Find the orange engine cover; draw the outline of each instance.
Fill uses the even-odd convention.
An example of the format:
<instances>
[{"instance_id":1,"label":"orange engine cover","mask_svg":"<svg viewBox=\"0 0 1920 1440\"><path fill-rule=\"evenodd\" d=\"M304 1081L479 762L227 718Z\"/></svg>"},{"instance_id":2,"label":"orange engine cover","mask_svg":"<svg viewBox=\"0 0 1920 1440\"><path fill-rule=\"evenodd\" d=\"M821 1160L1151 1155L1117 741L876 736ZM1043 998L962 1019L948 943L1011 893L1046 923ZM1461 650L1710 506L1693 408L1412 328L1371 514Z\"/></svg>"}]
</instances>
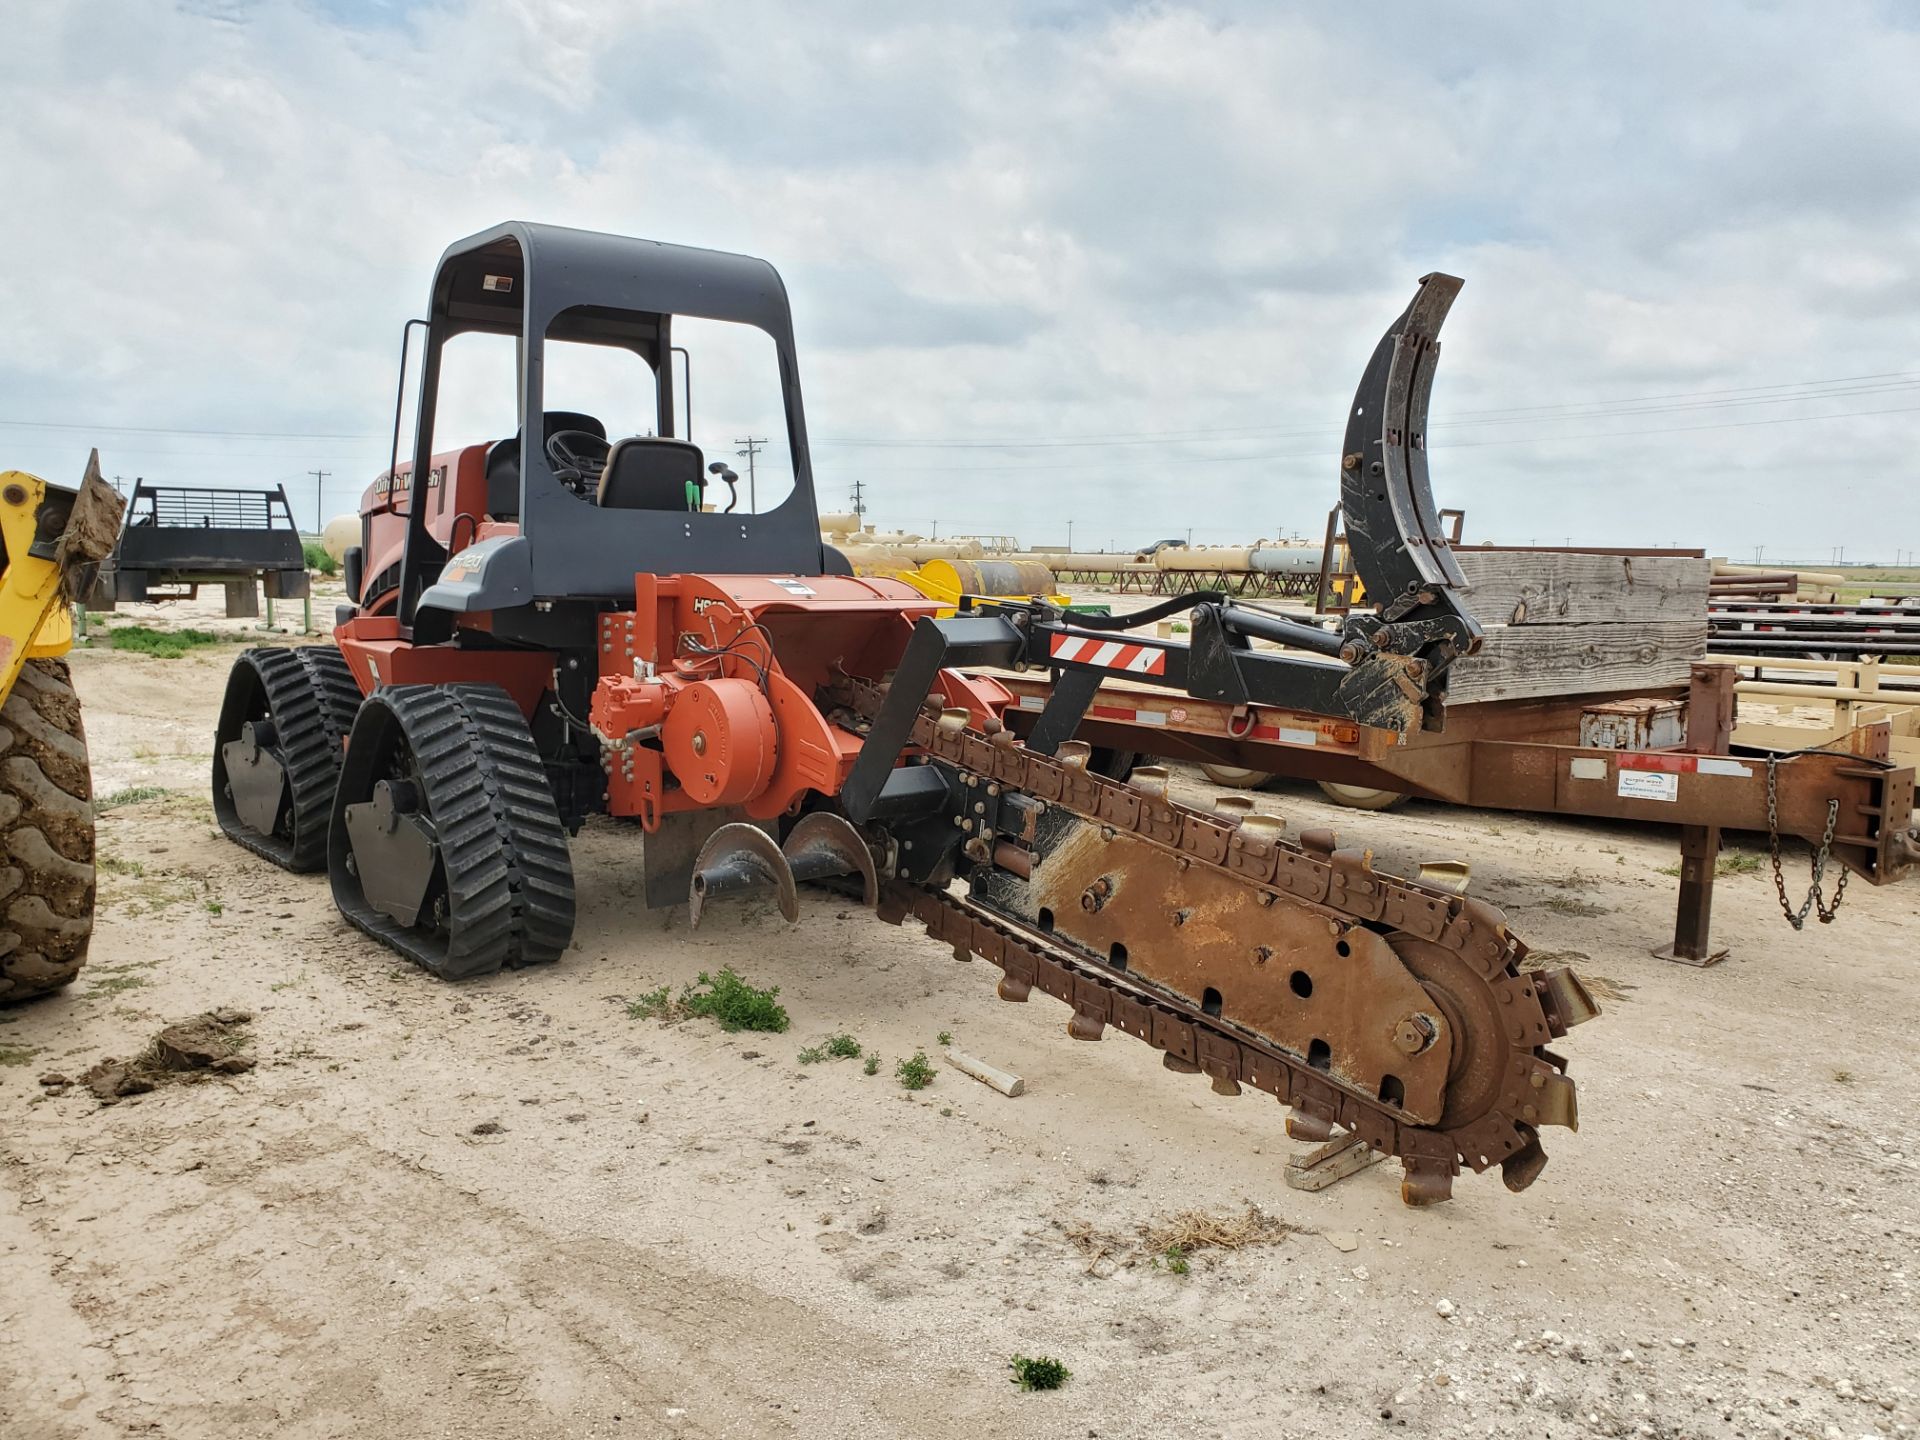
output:
<instances>
[{"instance_id":1,"label":"orange engine cover","mask_svg":"<svg viewBox=\"0 0 1920 1440\"><path fill-rule=\"evenodd\" d=\"M679 690L671 700L660 736L668 767L688 795L703 807L743 804L766 788L774 772L778 749L776 721L772 705L754 682L736 677L697 681Z\"/></svg>"}]
</instances>

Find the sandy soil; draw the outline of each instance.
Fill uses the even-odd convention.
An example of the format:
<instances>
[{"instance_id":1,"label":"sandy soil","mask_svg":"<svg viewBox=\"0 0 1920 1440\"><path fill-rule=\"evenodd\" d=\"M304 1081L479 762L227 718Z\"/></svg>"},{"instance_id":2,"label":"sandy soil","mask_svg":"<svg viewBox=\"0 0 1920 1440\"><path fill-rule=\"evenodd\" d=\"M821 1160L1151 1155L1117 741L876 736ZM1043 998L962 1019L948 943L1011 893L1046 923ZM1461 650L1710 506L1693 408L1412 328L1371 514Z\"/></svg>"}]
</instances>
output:
<instances>
[{"instance_id":1,"label":"sandy soil","mask_svg":"<svg viewBox=\"0 0 1920 1440\"><path fill-rule=\"evenodd\" d=\"M1851 891L1839 924L1790 932L1761 873L1723 881L1715 924L1733 959L1705 972L1650 959L1671 923L1673 841L1651 830L1410 807L1388 817L1337 811L1303 788L1271 797L1295 823L1330 822L1396 865L1459 856L1535 949L1573 957L1607 1012L1563 1043L1581 1088L1583 1130L1548 1133L1554 1163L1523 1197L1469 1175L1438 1210L1402 1209L1391 1165L1311 1196L1284 1187L1282 1110L1256 1095L1224 1100L1123 1037L1075 1045L1056 1004L996 1002L991 971L830 898L808 896L797 928L762 909L724 911L700 931L640 906L634 832L596 823L575 844L581 908L576 947L559 966L450 988L337 924L323 879L285 876L218 839L205 793L214 714L231 646L169 662L96 651L75 655L102 797L146 785L165 793L103 809L100 925L91 967L68 995L0 1016L0 1431L23 1440L92 1436L1325 1436L1398 1428L1427 1435L1912 1435L1917 1420L1912 1256L1920 1231L1914 1127L1917 888ZM80 1088L49 1099L36 1079L135 1051L164 1023L219 1005L252 1011L256 1070L101 1105ZM773 1037L628 1017L628 999L726 964L780 990L794 1029ZM1296 1230L1271 1247L1196 1254L1183 1276L1124 1249L1141 1225L1187 1209L1238 1214L1252 1203ZM895 1085L892 1066L942 1032L1029 1082L1011 1101L947 1069L917 1095ZM872 1078L855 1061L799 1066L798 1048L843 1029L887 1058ZM1057 1355L1074 1373L1063 1391L1023 1395L1008 1382L1012 1353ZM1082 1222L1123 1242L1095 1271L1067 1233Z\"/></svg>"}]
</instances>

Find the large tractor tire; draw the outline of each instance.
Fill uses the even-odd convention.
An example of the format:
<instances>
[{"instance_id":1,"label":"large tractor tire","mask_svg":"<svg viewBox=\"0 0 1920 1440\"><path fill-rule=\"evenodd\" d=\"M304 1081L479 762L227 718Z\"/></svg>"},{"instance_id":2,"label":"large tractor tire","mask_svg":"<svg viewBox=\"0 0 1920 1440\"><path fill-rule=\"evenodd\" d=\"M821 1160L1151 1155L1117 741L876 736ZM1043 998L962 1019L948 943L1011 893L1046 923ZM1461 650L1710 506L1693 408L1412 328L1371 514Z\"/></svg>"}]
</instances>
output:
<instances>
[{"instance_id":1,"label":"large tractor tire","mask_svg":"<svg viewBox=\"0 0 1920 1440\"><path fill-rule=\"evenodd\" d=\"M220 828L232 840L279 867L298 873L317 871L326 865L328 829L345 741L360 703L360 692L338 648L317 645L291 648L256 648L242 653L233 664L216 730L212 771L212 799Z\"/></svg>"},{"instance_id":2,"label":"large tractor tire","mask_svg":"<svg viewBox=\"0 0 1920 1440\"><path fill-rule=\"evenodd\" d=\"M571 940L576 898L568 844L543 762L523 715L503 689L484 684L383 687L365 700L354 724L331 818L327 865L336 905L350 923L442 979L459 980L559 958Z\"/></svg>"},{"instance_id":3,"label":"large tractor tire","mask_svg":"<svg viewBox=\"0 0 1920 1440\"><path fill-rule=\"evenodd\" d=\"M79 703L65 659L28 659L0 714L0 902L0 1006L62 989L75 978L85 961L92 932L95 896L95 836L88 754Z\"/></svg>"}]
</instances>

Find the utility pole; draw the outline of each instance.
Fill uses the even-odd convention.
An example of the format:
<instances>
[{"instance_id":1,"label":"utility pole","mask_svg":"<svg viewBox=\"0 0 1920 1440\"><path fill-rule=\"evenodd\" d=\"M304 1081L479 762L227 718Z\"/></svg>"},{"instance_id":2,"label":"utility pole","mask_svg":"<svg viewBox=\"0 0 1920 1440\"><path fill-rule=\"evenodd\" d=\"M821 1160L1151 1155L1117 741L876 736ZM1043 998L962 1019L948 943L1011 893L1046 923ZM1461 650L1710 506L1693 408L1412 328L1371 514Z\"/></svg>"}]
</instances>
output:
<instances>
[{"instance_id":1,"label":"utility pole","mask_svg":"<svg viewBox=\"0 0 1920 1440\"><path fill-rule=\"evenodd\" d=\"M744 447L736 452L737 456L747 459L749 469L749 513L757 513L757 495L755 483L755 457L760 449L767 445L767 441L764 437L758 438L749 437L744 439L736 438L734 443Z\"/></svg>"},{"instance_id":2,"label":"utility pole","mask_svg":"<svg viewBox=\"0 0 1920 1440\"><path fill-rule=\"evenodd\" d=\"M306 473L313 475L316 480L316 523L315 534L319 535L324 531L323 497L324 479L329 477L331 472L317 469Z\"/></svg>"},{"instance_id":3,"label":"utility pole","mask_svg":"<svg viewBox=\"0 0 1920 1440\"><path fill-rule=\"evenodd\" d=\"M853 482L852 495L853 511L858 521L862 520L866 512L866 507L864 501L864 488L862 480L857 479Z\"/></svg>"}]
</instances>

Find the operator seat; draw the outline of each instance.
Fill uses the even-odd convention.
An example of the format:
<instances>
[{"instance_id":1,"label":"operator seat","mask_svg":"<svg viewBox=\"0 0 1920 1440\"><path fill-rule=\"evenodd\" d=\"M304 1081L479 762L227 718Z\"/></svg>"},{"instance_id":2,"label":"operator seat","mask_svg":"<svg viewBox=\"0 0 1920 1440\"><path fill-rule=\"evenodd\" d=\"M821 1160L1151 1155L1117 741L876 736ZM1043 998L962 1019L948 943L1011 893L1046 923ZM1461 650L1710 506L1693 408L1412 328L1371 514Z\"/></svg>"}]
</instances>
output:
<instances>
[{"instance_id":1,"label":"operator seat","mask_svg":"<svg viewBox=\"0 0 1920 1440\"><path fill-rule=\"evenodd\" d=\"M598 502L601 508L633 509L686 512L697 507L690 499L689 483L696 487L690 494L697 495L705 479L703 451L692 442L671 437L637 436L622 438L612 446L599 483Z\"/></svg>"},{"instance_id":2,"label":"operator seat","mask_svg":"<svg viewBox=\"0 0 1920 1440\"><path fill-rule=\"evenodd\" d=\"M487 515L494 520L518 520L520 504L520 474L521 432L517 430L512 437L494 442L488 449L485 459L485 474L487 489ZM543 439L565 430L584 430L604 440L606 436L605 425L593 416L581 412L545 411Z\"/></svg>"}]
</instances>

